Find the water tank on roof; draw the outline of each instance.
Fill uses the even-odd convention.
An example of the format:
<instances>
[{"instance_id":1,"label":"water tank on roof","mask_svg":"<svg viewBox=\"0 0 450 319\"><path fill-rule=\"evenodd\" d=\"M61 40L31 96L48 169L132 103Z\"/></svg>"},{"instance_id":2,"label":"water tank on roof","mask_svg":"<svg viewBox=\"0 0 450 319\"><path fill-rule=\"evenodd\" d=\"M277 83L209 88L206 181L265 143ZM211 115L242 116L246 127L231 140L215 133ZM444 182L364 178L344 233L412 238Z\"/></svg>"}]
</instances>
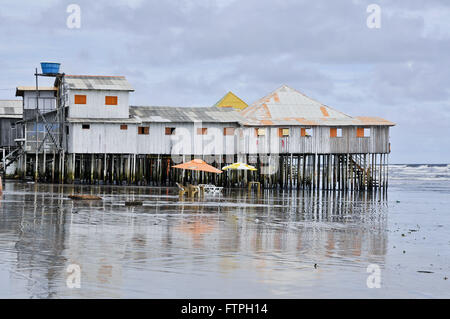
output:
<instances>
[{"instance_id":1,"label":"water tank on roof","mask_svg":"<svg viewBox=\"0 0 450 319\"><path fill-rule=\"evenodd\" d=\"M41 64L42 73L45 74L55 74L59 73L60 63L48 62L43 62L39 63Z\"/></svg>"}]
</instances>

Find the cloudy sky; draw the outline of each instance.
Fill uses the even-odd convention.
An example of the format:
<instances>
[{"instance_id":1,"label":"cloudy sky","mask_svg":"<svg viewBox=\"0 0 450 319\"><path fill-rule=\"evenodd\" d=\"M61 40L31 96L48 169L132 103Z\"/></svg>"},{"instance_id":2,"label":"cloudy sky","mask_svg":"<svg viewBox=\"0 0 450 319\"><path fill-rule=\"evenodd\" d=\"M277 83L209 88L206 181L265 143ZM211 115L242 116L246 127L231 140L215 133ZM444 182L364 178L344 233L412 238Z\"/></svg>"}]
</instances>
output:
<instances>
[{"instance_id":1,"label":"cloudy sky","mask_svg":"<svg viewBox=\"0 0 450 319\"><path fill-rule=\"evenodd\" d=\"M353 116L362 115L379 116L398 123L391 131L391 163L450 163L450 2L446 0L338 0L281 1L251 0L158 0L76 1L48 0L10 1L2 0L0 8L0 99L13 99L16 85L33 85L33 71L40 61L59 61L65 74L125 75L135 88L131 101L135 105L211 106L230 90L250 104L283 84L287 84L324 103ZM381 8L381 28L367 28L367 6L373 3ZM76 3L81 9L81 28L68 28L67 6Z\"/></svg>"}]
</instances>

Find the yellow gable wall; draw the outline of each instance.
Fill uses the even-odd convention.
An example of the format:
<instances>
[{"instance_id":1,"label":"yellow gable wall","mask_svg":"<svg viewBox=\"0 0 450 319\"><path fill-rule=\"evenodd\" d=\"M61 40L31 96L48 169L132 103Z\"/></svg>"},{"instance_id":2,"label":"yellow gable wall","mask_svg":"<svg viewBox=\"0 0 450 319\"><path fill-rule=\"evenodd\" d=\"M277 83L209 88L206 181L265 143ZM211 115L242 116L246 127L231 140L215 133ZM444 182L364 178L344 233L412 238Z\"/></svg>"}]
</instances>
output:
<instances>
[{"instance_id":1,"label":"yellow gable wall","mask_svg":"<svg viewBox=\"0 0 450 319\"><path fill-rule=\"evenodd\" d=\"M215 104L216 107L231 107L238 110L241 110L247 107L249 105L242 100L234 94L232 92L228 92L220 101Z\"/></svg>"}]
</instances>

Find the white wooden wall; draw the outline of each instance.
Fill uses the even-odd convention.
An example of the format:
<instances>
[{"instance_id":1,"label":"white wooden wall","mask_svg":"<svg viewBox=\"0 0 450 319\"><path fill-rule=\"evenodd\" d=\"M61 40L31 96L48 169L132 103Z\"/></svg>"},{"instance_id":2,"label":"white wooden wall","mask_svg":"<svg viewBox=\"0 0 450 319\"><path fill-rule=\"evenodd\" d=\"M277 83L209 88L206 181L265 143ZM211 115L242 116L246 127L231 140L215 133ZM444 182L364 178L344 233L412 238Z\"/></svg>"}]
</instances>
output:
<instances>
[{"instance_id":1,"label":"white wooden wall","mask_svg":"<svg viewBox=\"0 0 450 319\"><path fill-rule=\"evenodd\" d=\"M154 123L128 124L128 130L120 130L120 123L109 124L103 123L91 123L85 122L90 125L90 129L82 129L82 123L75 123L69 124L68 147L68 153L101 153L124 154L142 154L209 155L236 154L237 150L236 136L223 136L223 129L226 127L237 127L234 123L227 124L215 123ZM149 127L149 135L138 134L138 127ZM197 135L197 128L207 127L207 135ZM175 135L166 135L165 132L166 127L175 128Z\"/></svg>"},{"instance_id":2,"label":"white wooden wall","mask_svg":"<svg viewBox=\"0 0 450 319\"><path fill-rule=\"evenodd\" d=\"M54 96L55 92L53 91L40 91L39 94L39 109L49 111L47 110L52 110L56 108L56 97ZM34 91L26 91L24 92L23 103L24 109L35 109L36 107L36 92Z\"/></svg>"},{"instance_id":3,"label":"white wooden wall","mask_svg":"<svg viewBox=\"0 0 450 319\"><path fill-rule=\"evenodd\" d=\"M289 128L290 132L289 136L283 137L278 137L278 131L280 127L266 127L266 132L265 136L256 136L255 127L249 127L243 128L242 138L239 141L239 152L246 154L265 153L290 153L299 154L303 153L334 154L339 153L343 154L350 153L389 153L389 127L373 126L371 129L370 137L356 137L356 127L342 127L342 137L330 138L330 127L312 127L312 137L301 137L301 127L288 127L284 126L281 128Z\"/></svg>"},{"instance_id":4,"label":"white wooden wall","mask_svg":"<svg viewBox=\"0 0 450 319\"><path fill-rule=\"evenodd\" d=\"M106 153L117 154L134 154L136 149L137 139L136 140L137 130L136 125L132 124L128 124L128 130L120 130L120 124L92 123L85 123L90 125L90 129L82 129L82 123L75 123L73 124L69 124L69 135L67 136L69 153L89 153L102 154Z\"/></svg>"},{"instance_id":5,"label":"white wooden wall","mask_svg":"<svg viewBox=\"0 0 450 319\"><path fill-rule=\"evenodd\" d=\"M69 107L68 116L72 118L129 118L129 91L116 91L84 90L75 90L71 89L68 91ZM105 105L105 96L118 96L118 105ZM74 95L86 95L86 104L74 104Z\"/></svg>"},{"instance_id":6,"label":"white wooden wall","mask_svg":"<svg viewBox=\"0 0 450 319\"><path fill-rule=\"evenodd\" d=\"M69 153L165 154L188 155L266 154L271 153L287 154L316 153L320 154L353 153L389 153L389 127L371 127L370 137L356 137L356 127L343 127L341 137L330 138L330 127L313 127L311 137L301 137L301 127L290 127L290 135L286 137L278 137L278 127L267 127L265 136L256 136L254 127L237 128L236 124L214 123L169 123L156 123L128 124L128 130L120 130L120 124L90 123L90 129L82 129L82 123L69 125L68 147ZM236 127L235 136L226 136L222 133L225 127ZM149 135L138 134L138 126L149 126ZM175 128L175 135L165 135L166 127ZM198 135L196 130L203 127L207 128L207 135Z\"/></svg>"}]
</instances>

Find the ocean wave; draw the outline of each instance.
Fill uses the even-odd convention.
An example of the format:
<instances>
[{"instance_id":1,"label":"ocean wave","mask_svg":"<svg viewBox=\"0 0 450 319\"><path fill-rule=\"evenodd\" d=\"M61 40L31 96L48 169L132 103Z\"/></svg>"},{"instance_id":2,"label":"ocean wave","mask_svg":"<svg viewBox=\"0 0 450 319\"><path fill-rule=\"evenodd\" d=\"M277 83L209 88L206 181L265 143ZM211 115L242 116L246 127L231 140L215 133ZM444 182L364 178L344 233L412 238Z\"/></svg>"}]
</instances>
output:
<instances>
[{"instance_id":1,"label":"ocean wave","mask_svg":"<svg viewBox=\"0 0 450 319\"><path fill-rule=\"evenodd\" d=\"M390 176L389 179L392 180L404 180L402 181L409 180L428 181L450 181L450 176L448 177L408 177L408 178L396 176Z\"/></svg>"},{"instance_id":2,"label":"ocean wave","mask_svg":"<svg viewBox=\"0 0 450 319\"><path fill-rule=\"evenodd\" d=\"M393 180L401 180L436 181L450 181L450 164L394 164L389 166L389 178Z\"/></svg>"}]
</instances>

